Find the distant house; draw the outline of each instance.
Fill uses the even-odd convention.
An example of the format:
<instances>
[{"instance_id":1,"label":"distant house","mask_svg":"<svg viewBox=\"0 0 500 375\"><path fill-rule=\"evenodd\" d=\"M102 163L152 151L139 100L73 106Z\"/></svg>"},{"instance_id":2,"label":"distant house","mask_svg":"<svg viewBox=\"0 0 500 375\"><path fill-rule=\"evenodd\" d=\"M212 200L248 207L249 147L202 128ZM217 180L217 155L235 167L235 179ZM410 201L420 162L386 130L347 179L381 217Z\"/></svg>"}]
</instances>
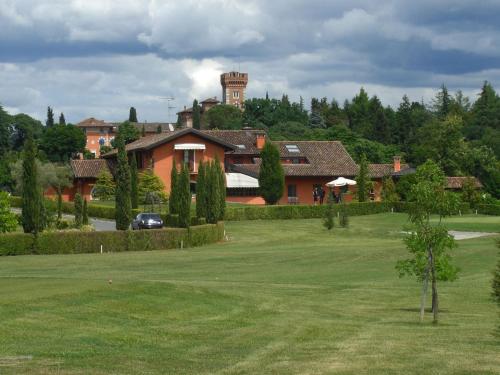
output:
<instances>
[{"instance_id":1,"label":"distant house","mask_svg":"<svg viewBox=\"0 0 500 375\"><path fill-rule=\"evenodd\" d=\"M76 126L82 129L86 136L86 148L96 157L100 157L100 150L101 146L107 146L111 147L111 143L115 136L120 123L114 122L106 122L92 117L79 122ZM148 134L158 133L159 129L162 132L170 132L174 129L173 124L156 122L150 123L144 122L146 123L133 123L140 133L144 129L145 133Z\"/></svg>"},{"instance_id":2,"label":"distant house","mask_svg":"<svg viewBox=\"0 0 500 375\"><path fill-rule=\"evenodd\" d=\"M450 190L456 190L454 191L462 190L464 183L470 178L472 178L474 182L474 186L476 189L480 189L484 187L483 186L481 182L475 177L446 177L446 188Z\"/></svg>"},{"instance_id":3,"label":"distant house","mask_svg":"<svg viewBox=\"0 0 500 375\"><path fill-rule=\"evenodd\" d=\"M188 108L184 107L184 109L176 114L180 116L182 128L193 128L193 108L191 107ZM212 108L220 103L217 99L217 97L212 98L208 98L199 103L200 107L200 113L201 119L205 113Z\"/></svg>"}]
</instances>

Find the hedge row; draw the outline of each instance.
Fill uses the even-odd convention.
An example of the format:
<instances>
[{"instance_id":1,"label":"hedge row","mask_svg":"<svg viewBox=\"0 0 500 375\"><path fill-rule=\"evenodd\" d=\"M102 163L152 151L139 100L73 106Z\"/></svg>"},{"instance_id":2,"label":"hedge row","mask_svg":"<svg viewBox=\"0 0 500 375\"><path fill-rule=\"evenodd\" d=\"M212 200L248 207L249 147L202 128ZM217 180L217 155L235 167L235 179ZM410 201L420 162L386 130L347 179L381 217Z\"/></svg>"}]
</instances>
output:
<instances>
[{"instance_id":1,"label":"hedge row","mask_svg":"<svg viewBox=\"0 0 500 375\"><path fill-rule=\"evenodd\" d=\"M489 215L500 216L500 205L486 204L481 204L477 206L477 212L480 214Z\"/></svg>"},{"instance_id":2,"label":"hedge row","mask_svg":"<svg viewBox=\"0 0 500 375\"><path fill-rule=\"evenodd\" d=\"M193 247L216 242L222 240L224 236L224 224L221 222L217 224L209 224L192 227L188 229L176 228L169 228L154 230L130 231L114 231L92 232L71 231L43 232L36 237L30 234L20 233L9 233L0 235L0 255L50 254L96 253L101 251L101 245L104 252L140 251L170 249L184 247Z\"/></svg>"}]
</instances>

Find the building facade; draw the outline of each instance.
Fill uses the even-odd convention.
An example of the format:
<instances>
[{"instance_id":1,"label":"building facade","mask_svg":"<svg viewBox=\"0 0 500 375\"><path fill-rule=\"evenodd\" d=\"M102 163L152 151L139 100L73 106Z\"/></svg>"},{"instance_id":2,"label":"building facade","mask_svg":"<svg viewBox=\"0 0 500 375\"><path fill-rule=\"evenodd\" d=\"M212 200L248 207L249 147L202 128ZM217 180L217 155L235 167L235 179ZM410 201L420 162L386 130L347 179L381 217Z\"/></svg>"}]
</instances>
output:
<instances>
[{"instance_id":1,"label":"building facade","mask_svg":"<svg viewBox=\"0 0 500 375\"><path fill-rule=\"evenodd\" d=\"M242 109L244 108L245 95L246 91L246 87L248 83L248 74L234 71L230 72L221 74L220 80L222 87L222 103L228 105L232 105Z\"/></svg>"}]
</instances>

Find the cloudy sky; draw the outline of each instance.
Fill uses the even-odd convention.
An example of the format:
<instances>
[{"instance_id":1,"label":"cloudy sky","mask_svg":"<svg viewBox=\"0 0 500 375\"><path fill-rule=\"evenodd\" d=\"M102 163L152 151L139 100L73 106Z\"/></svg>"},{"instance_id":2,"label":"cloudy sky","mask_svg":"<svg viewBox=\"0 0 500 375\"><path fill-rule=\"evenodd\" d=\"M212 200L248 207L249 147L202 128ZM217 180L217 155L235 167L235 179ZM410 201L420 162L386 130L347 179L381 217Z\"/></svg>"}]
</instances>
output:
<instances>
[{"instance_id":1,"label":"cloudy sky","mask_svg":"<svg viewBox=\"0 0 500 375\"><path fill-rule=\"evenodd\" d=\"M0 103L11 113L24 112L43 120L49 104L57 114L62 111L70 122L76 122L91 116L111 121L126 119L130 105L136 107L140 121L167 121L168 113L166 97L174 97L170 120L175 121L175 112L196 98L221 97L219 73L238 69L249 73L248 97L263 97L267 90L272 97L280 97L285 91L295 101L302 95L308 102L311 96L335 98L339 101L350 98L363 86L372 94L377 94L385 104L396 106L405 92L414 100L429 100L443 82L452 90L461 89L473 99L485 79L500 90L500 0L376 0L148 0L0 0Z\"/></svg>"}]
</instances>

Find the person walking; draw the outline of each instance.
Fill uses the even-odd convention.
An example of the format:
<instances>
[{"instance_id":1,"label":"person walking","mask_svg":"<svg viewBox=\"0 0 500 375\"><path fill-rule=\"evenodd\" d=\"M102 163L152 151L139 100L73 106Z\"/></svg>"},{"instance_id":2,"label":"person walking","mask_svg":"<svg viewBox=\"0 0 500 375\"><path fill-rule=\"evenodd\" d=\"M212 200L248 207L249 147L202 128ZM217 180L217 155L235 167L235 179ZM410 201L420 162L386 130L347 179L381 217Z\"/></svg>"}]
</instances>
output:
<instances>
[{"instance_id":1,"label":"person walking","mask_svg":"<svg viewBox=\"0 0 500 375\"><path fill-rule=\"evenodd\" d=\"M319 191L319 195L320 205L322 205L324 201L325 193L325 191L322 186L321 188L320 186Z\"/></svg>"},{"instance_id":2,"label":"person walking","mask_svg":"<svg viewBox=\"0 0 500 375\"><path fill-rule=\"evenodd\" d=\"M313 188L313 199L314 205L316 205L318 200L318 193L317 188Z\"/></svg>"}]
</instances>

